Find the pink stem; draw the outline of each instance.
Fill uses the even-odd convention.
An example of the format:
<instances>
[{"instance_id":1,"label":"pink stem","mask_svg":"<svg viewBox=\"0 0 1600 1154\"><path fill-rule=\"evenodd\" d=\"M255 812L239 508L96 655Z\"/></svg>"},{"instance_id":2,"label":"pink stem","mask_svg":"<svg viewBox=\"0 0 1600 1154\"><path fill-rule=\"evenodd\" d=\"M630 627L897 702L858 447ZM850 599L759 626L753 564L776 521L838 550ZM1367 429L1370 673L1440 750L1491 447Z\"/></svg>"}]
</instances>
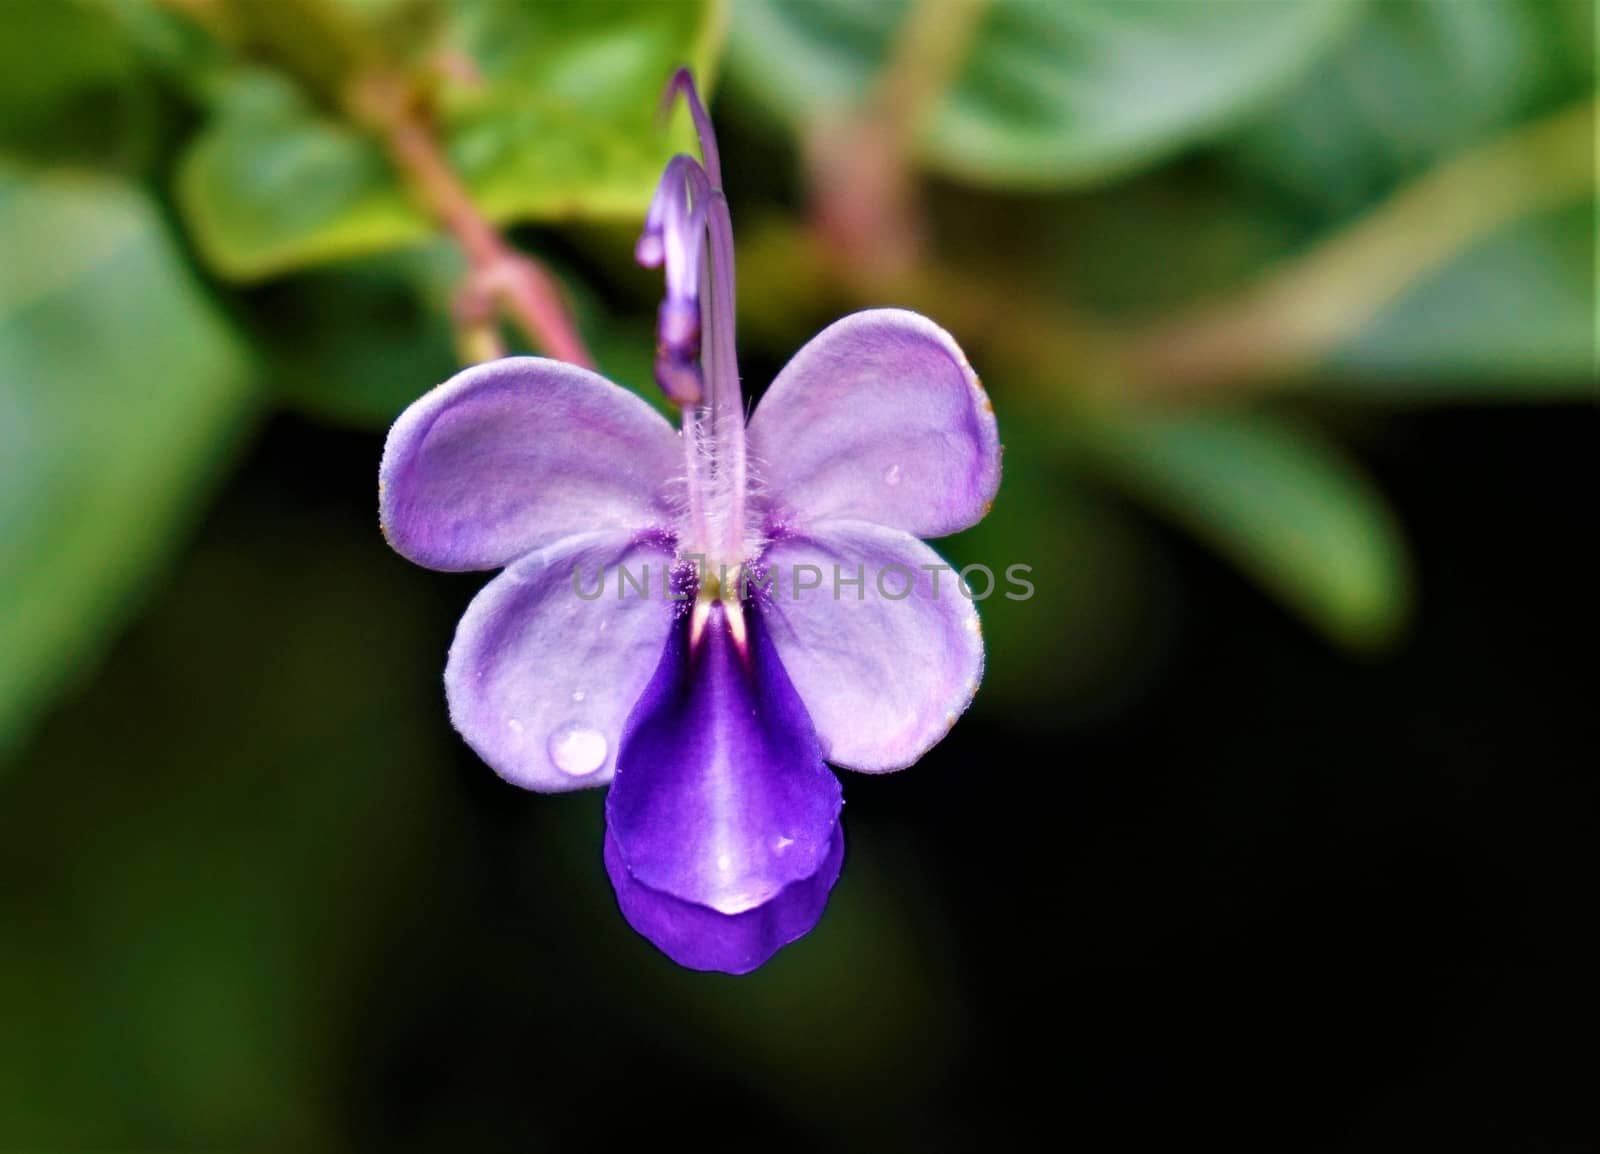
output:
<instances>
[{"instance_id":1,"label":"pink stem","mask_svg":"<svg viewBox=\"0 0 1600 1154\"><path fill-rule=\"evenodd\" d=\"M436 219L461 244L477 287L497 299L520 328L549 356L588 367L595 364L562 297L559 285L542 265L511 247L474 204L469 193L447 159L429 122L404 94L375 79L364 106L371 111L392 160Z\"/></svg>"}]
</instances>

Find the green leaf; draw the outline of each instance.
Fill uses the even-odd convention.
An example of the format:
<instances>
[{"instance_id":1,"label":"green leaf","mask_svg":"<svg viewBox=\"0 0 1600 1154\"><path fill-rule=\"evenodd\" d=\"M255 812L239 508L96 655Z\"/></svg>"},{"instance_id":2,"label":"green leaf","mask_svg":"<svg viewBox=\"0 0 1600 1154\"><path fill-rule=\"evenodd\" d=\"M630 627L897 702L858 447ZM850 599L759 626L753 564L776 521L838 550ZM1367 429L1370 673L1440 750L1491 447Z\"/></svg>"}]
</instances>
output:
<instances>
[{"instance_id":1,"label":"green leaf","mask_svg":"<svg viewBox=\"0 0 1600 1154\"><path fill-rule=\"evenodd\" d=\"M667 158L692 146L685 118L679 114L674 132L663 131L656 117L664 85L677 64L688 63L708 83L720 34L720 5L712 0L667 4L630 0L577 4L512 4L491 0L462 0L445 6L447 53L473 62L479 80L446 80L441 90L441 131L451 160L479 209L496 222L641 217ZM180 164L179 197L183 212L208 261L226 276L250 279L419 242L436 229L401 186L379 142L319 106L280 75L242 72L220 98L212 120Z\"/></svg>"},{"instance_id":2,"label":"green leaf","mask_svg":"<svg viewBox=\"0 0 1600 1154\"><path fill-rule=\"evenodd\" d=\"M1290 81L1342 33L1361 6L1348 0L1077 0L1067 3L991 0L959 76L931 118L922 141L923 157L938 169L981 184L1033 188L1090 182L1151 161L1227 127ZM908 6L904 3L864 5L845 0L750 0L735 6L731 67L735 80L777 114L803 124L824 113L858 105L883 69Z\"/></svg>"},{"instance_id":3,"label":"green leaf","mask_svg":"<svg viewBox=\"0 0 1600 1154\"><path fill-rule=\"evenodd\" d=\"M1319 373L1327 388L1385 399L1426 400L1537 400L1594 396L1596 385L1595 205L1591 203L1526 220L1479 243L1398 300L1337 351Z\"/></svg>"},{"instance_id":4,"label":"green leaf","mask_svg":"<svg viewBox=\"0 0 1600 1154\"><path fill-rule=\"evenodd\" d=\"M180 163L178 201L204 257L221 274L241 280L416 242L430 234L430 223L410 204L377 143L347 125L318 113L313 104L287 81L271 73L257 72L239 77L226 87L213 121Z\"/></svg>"},{"instance_id":5,"label":"green leaf","mask_svg":"<svg viewBox=\"0 0 1600 1154\"><path fill-rule=\"evenodd\" d=\"M382 254L277 280L249 294L254 334L265 351L272 388L280 401L323 420L369 428L385 429L407 405L458 370L449 318L451 293L460 276L464 260L454 246L440 241L409 251Z\"/></svg>"},{"instance_id":6,"label":"green leaf","mask_svg":"<svg viewBox=\"0 0 1600 1154\"><path fill-rule=\"evenodd\" d=\"M0 751L17 741L29 719L105 641L154 567L171 551L209 481L235 443L251 403L244 356L185 269L152 206L124 186L93 178L27 177L0 171L0 390L0 605Z\"/></svg>"},{"instance_id":7,"label":"green leaf","mask_svg":"<svg viewBox=\"0 0 1600 1154\"><path fill-rule=\"evenodd\" d=\"M373 429L386 429L407 405L460 369L449 320L452 297L465 264L455 244L439 241L419 248L363 258L278 279L245 294L253 333L265 356L272 390L280 402L325 421ZM673 419L677 416L654 381L655 334L651 317L614 318L575 278L562 278L579 324L599 362L598 372L635 392ZM530 352L510 332L512 354Z\"/></svg>"},{"instance_id":8,"label":"green leaf","mask_svg":"<svg viewBox=\"0 0 1600 1154\"><path fill-rule=\"evenodd\" d=\"M207 22L207 13L223 13L221 22L231 28L231 8L225 14L222 2L207 10L161 0L78 0L101 8L116 24L116 35L124 40L143 67L174 92L184 94L198 101L208 99L224 82L233 65L229 46L216 27Z\"/></svg>"},{"instance_id":9,"label":"green leaf","mask_svg":"<svg viewBox=\"0 0 1600 1154\"><path fill-rule=\"evenodd\" d=\"M1080 432L1095 464L1117 483L1200 538L1336 642L1354 648L1374 648L1392 639L1407 614L1410 591L1408 563L1401 535L1384 500L1351 461L1309 432L1259 414L1218 412L1183 416L1149 415L1087 419Z\"/></svg>"},{"instance_id":10,"label":"green leaf","mask_svg":"<svg viewBox=\"0 0 1600 1154\"><path fill-rule=\"evenodd\" d=\"M47 2L16 2L5 5L5 32L0 37L0 150L36 161L76 161L108 166L127 163L149 118L150 106L139 83L136 55L103 6L84 0L51 0Z\"/></svg>"},{"instance_id":11,"label":"green leaf","mask_svg":"<svg viewBox=\"0 0 1600 1154\"><path fill-rule=\"evenodd\" d=\"M1365 19L1258 121L1245 127L1229 152L1248 171L1285 192L1322 227L1356 213L1400 183L1482 139L1593 90L1595 29L1593 0L1384 0L1371 6Z\"/></svg>"}]
</instances>

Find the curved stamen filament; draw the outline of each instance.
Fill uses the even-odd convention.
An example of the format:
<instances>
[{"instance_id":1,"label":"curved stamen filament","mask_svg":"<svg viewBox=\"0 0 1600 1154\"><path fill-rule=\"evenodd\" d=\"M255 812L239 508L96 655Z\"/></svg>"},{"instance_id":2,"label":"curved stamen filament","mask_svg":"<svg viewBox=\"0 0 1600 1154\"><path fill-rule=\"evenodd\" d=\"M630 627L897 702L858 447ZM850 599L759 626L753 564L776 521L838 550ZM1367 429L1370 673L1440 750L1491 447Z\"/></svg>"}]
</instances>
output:
<instances>
[{"instance_id":1,"label":"curved stamen filament","mask_svg":"<svg viewBox=\"0 0 1600 1154\"><path fill-rule=\"evenodd\" d=\"M658 382L669 398L683 406L695 405L702 399L700 290L703 277L706 211L711 189L705 173L691 157L679 155L669 162L652 201L635 253L637 261L645 267L664 267L667 292L658 314L658 345L655 371Z\"/></svg>"},{"instance_id":2,"label":"curved stamen filament","mask_svg":"<svg viewBox=\"0 0 1600 1154\"><path fill-rule=\"evenodd\" d=\"M731 219L721 185L720 158L711 121L686 68L677 71L664 94L667 106L681 94L687 103L699 137L704 164L682 154L670 161L648 213L635 256L646 267L664 266L667 293L658 317L657 379L667 396L682 406L692 549L718 561L738 565L745 560L745 517L747 473L743 403L738 372L735 335L735 273Z\"/></svg>"},{"instance_id":3,"label":"curved stamen filament","mask_svg":"<svg viewBox=\"0 0 1600 1154\"><path fill-rule=\"evenodd\" d=\"M735 271L731 220L725 198L719 188L712 193L707 215L711 267L707 331L709 350L707 372L716 464L727 502L721 527L721 555L735 562L744 561L744 512L747 475L745 444L745 420L736 354L735 323Z\"/></svg>"},{"instance_id":4,"label":"curved stamen filament","mask_svg":"<svg viewBox=\"0 0 1600 1154\"><path fill-rule=\"evenodd\" d=\"M671 78L662 98L662 114L669 113L674 100L681 94L689 108L699 141L705 170L713 188L720 191L722 187L722 176L719 150L710 117L700 97L691 72L687 67L680 67Z\"/></svg>"}]
</instances>

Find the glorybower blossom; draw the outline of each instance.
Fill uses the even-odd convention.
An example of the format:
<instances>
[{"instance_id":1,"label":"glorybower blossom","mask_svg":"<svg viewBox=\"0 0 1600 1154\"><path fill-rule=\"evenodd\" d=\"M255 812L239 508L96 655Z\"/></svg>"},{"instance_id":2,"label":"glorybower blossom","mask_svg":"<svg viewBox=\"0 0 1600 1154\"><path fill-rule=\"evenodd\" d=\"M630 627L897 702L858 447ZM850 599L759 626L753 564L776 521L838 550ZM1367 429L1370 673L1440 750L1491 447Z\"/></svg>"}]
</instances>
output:
<instances>
[{"instance_id":1,"label":"glorybower blossom","mask_svg":"<svg viewBox=\"0 0 1600 1154\"><path fill-rule=\"evenodd\" d=\"M994 412L952 337L919 314L888 308L840 319L799 350L746 422L735 358L733 243L714 134L687 72L668 89L687 98L700 135L703 162L679 155L668 166L637 250L642 264L664 268L668 294L659 314L658 382L683 411L679 431L635 395L586 369L539 357L511 357L465 370L414 403L391 429L380 470L381 523L393 548L420 565L451 571L504 568L469 605L450 648L444 677L451 719L471 747L508 782L547 793L609 784L603 859L628 923L684 967L746 973L816 925L842 863L841 787L827 764L875 774L909 766L942 737L974 697L983 667L977 612L949 569L920 538L949 534L981 519L999 487L1000 455Z\"/></svg>"}]
</instances>

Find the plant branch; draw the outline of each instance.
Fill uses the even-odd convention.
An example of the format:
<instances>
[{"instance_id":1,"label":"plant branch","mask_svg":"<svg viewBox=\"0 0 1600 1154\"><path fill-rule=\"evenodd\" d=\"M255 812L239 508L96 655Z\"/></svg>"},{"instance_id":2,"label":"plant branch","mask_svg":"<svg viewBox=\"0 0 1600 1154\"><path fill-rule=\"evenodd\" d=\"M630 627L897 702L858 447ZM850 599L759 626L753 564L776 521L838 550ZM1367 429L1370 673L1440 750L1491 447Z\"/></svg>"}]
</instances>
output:
<instances>
[{"instance_id":1,"label":"plant branch","mask_svg":"<svg viewBox=\"0 0 1600 1154\"><path fill-rule=\"evenodd\" d=\"M380 136L392 161L422 203L460 245L469 263L469 274L457 304L456 317L461 330L460 343L463 357L480 360L504 354L493 324L496 303L532 341L554 358L590 367L595 364L562 297L560 286L541 264L512 247L477 208L464 184L451 166L426 111L407 79L385 70L373 70L351 86L349 101L353 111Z\"/></svg>"},{"instance_id":2,"label":"plant branch","mask_svg":"<svg viewBox=\"0 0 1600 1154\"><path fill-rule=\"evenodd\" d=\"M1467 248L1517 220L1579 201L1594 194L1593 139L1597 103L1587 99L1446 162L1406 187L1348 229L1267 274L1242 294L1127 336L1120 374L1125 393L1142 398L1178 397L1195 400L1219 392L1233 392L1303 374L1412 287Z\"/></svg>"},{"instance_id":3,"label":"plant branch","mask_svg":"<svg viewBox=\"0 0 1600 1154\"><path fill-rule=\"evenodd\" d=\"M1589 98L1465 152L1401 189L1353 225L1267 272L1237 294L1143 326L1114 326L1059 303L1039 303L1001 281L946 267L929 257L901 270L860 259L849 249L768 228L757 239L769 252L751 254L762 262L782 254L795 284L807 275L858 305L886 294L912 307L935 312L960 331L984 333L993 363L1036 380L1051 381L1069 372L1084 394L1145 403L1207 403L1260 393L1304 378L1331 352L1409 290L1473 245L1512 223L1595 195L1593 132L1600 101Z\"/></svg>"},{"instance_id":4,"label":"plant branch","mask_svg":"<svg viewBox=\"0 0 1600 1154\"><path fill-rule=\"evenodd\" d=\"M918 0L897 31L889 59L863 106L838 119L819 122L807 141L806 157L815 226L832 248L881 269L907 270L920 260L924 252L921 200L917 183L914 152L917 134L944 94L964 60L988 0Z\"/></svg>"},{"instance_id":5,"label":"plant branch","mask_svg":"<svg viewBox=\"0 0 1600 1154\"><path fill-rule=\"evenodd\" d=\"M513 248L480 211L447 157L430 113L426 86L387 51L357 13L324 0L160 0L204 28L230 49L261 52L320 98L331 114L344 115L379 138L396 170L426 210L460 244L469 266L454 309L459 351L464 360L477 361L505 355L497 320L502 311L534 344L553 357L590 367L594 364L554 277L538 262Z\"/></svg>"},{"instance_id":6,"label":"plant branch","mask_svg":"<svg viewBox=\"0 0 1600 1154\"><path fill-rule=\"evenodd\" d=\"M914 137L950 85L967 56L971 42L988 0L919 0L899 31L888 66L880 77L876 92L876 104L898 147L908 153L914 144Z\"/></svg>"}]
</instances>

